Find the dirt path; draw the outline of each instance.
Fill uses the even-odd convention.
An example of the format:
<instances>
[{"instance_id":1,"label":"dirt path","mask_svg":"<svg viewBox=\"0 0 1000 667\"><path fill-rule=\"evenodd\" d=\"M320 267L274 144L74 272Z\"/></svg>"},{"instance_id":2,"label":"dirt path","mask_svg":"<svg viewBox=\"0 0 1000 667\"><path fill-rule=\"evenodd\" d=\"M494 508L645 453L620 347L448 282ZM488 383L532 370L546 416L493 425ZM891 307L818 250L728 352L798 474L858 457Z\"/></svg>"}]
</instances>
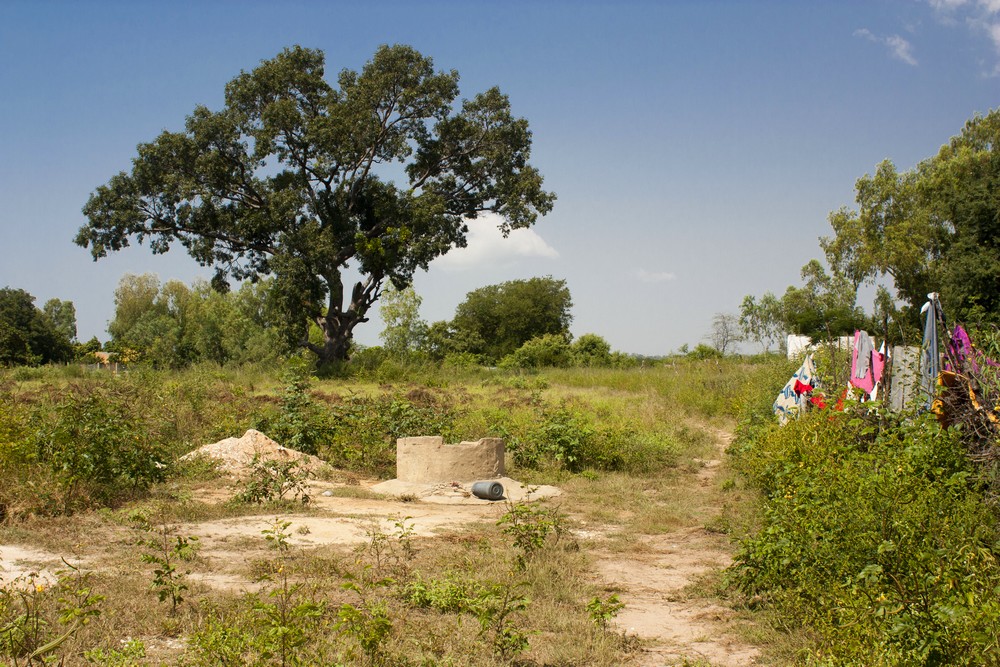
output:
<instances>
[{"instance_id":1,"label":"dirt path","mask_svg":"<svg viewBox=\"0 0 1000 667\"><path fill-rule=\"evenodd\" d=\"M623 552L596 551L597 571L608 586L624 589L618 596L626 606L615 620L619 629L642 640L644 648L629 665L636 667L662 667L666 665L692 665L722 667L742 667L755 664L759 651L734 636L726 626L733 614L731 610L690 594L686 590L708 574L728 566L731 560L728 538L705 530L702 520L698 525L689 525L663 535L641 537L638 548ZM732 436L725 432L714 432L717 451L716 459L701 462L703 466L696 476L698 491L693 497L710 516L722 511L715 505L714 485L724 451Z\"/></svg>"}]
</instances>

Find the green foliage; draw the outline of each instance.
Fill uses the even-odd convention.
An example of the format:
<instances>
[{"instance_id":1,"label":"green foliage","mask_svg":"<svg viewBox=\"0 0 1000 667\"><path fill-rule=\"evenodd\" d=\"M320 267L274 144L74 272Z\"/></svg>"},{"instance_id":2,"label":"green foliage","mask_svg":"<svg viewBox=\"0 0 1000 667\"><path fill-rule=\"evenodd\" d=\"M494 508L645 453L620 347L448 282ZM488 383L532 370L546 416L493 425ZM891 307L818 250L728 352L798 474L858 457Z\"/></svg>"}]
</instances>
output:
<instances>
[{"instance_id":1,"label":"green foliage","mask_svg":"<svg viewBox=\"0 0 1000 667\"><path fill-rule=\"evenodd\" d=\"M91 575L64 561L68 569L59 572L56 584L51 585L35 573L19 578L0 586L0 657L12 658L14 667L49 664L64 660L63 650L66 643L86 625L101 614L101 605L105 596L92 592Z\"/></svg>"},{"instance_id":2,"label":"green foliage","mask_svg":"<svg viewBox=\"0 0 1000 667\"><path fill-rule=\"evenodd\" d=\"M700 343L693 349L686 353L689 358L700 361L708 360L721 359L724 355L719 349L705 344Z\"/></svg>"},{"instance_id":3,"label":"green foliage","mask_svg":"<svg viewBox=\"0 0 1000 667\"><path fill-rule=\"evenodd\" d=\"M509 660L514 656L526 650L529 646L528 636L517 623L515 615L527 610L530 600L517 592L523 586L507 583L498 583L482 588L474 603L473 610L480 625L480 634L488 639L495 655L503 660Z\"/></svg>"},{"instance_id":4,"label":"green foliage","mask_svg":"<svg viewBox=\"0 0 1000 667\"><path fill-rule=\"evenodd\" d=\"M768 352L773 344L779 347L785 330L785 326L782 315L781 303L773 293L767 292L758 300L752 295L745 296L740 308L739 323L745 337L756 342L761 345L763 352Z\"/></svg>"},{"instance_id":5,"label":"green foliage","mask_svg":"<svg viewBox=\"0 0 1000 667\"><path fill-rule=\"evenodd\" d=\"M488 363L495 363L513 353L530 340L547 334L560 335L568 341L568 331L572 318L571 311L572 303L570 293L565 281L548 276L507 282L480 288L468 293L465 300L458 306L450 327L451 351L481 355Z\"/></svg>"},{"instance_id":6,"label":"green foliage","mask_svg":"<svg viewBox=\"0 0 1000 667\"><path fill-rule=\"evenodd\" d=\"M61 317L58 324L34 305L35 298L23 290L6 287L0 290L0 366L35 365L52 362L68 361L73 353L71 341L75 334L75 313L71 302L59 302L59 308L51 307L51 301L45 306ZM73 312L72 327L72 336L67 336L70 324L69 318Z\"/></svg>"},{"instance_id":7,"label":"green foliage","mask_svg":"<svg viewBox=\"0 0 1000 667\"><path fill-rule=\"evenodd\" d=\"M194 259L217 270L212 285L224 289L228 276L241 280L273 275L276 301L282 311L286 338L317 352L322 363L346 360L355 326L365 320L386 281L404 288L416 272L455 246L464 245L469 221L489 210L500 216L501 231L527 227L552 208L555 196L541 189L542 177L530 164L531 134L526 120L512 116L509 99L494 87L459 103L458 72L435 72L432 60L406 45L381 46L360 72L342 70L335 87L325 80L325 57L321 51L294 46L234 78L225 88L225 108L215 112L199 105L186 120L184 132L162 132L153 142L140 144L130 173L120 173L94 192L83 209L88 221L74 239L98 259L129 245L131 239L148 240L154 253L163 253L179 241ZM362 279L346 291L341 270L349 263L360 270ZM323 339L317 344L308 340L308 323L317 324Z\"/></svg>"},{"instance_id":8,"label":"green foliage","mask_svg":"<svg viewBox=\"0 0 1000 667\"><path fill-rule=\"evenodd\" d=\"M232 498L232 502L263 504L287 499L308 502L306 483L309 475L297 460L271 460L255 455L249 467L249 471L244 480L240 481L240 487Z\"/></svg>"},{"instance_id":9,"label":"green foliage","mask_svg":"<svg viewBox=\"0 0 1000 667\"><path fill-rule=\"evenodd\" d=\"M95 386L74 388L49 414L38 414L35 436L35 460L49 468L65 494L65 511L72 510L75 504L93 502L109 504L147 490L154 483L164 479L166 453L128 403L128 397L116 391Z\"/></svg>"},{"instance_id":10,"label":"green foliage","mask_svg":"<svg viewBox=\"0 0 1000 667\"><path fill-rule=\"evenodd\" d=\"M395 444L397 438L433 434L439 434L447 438L451 436L454 417L449 406L431 401L423 406L398 395L385 395L375 397L353 396L329 408L329 440L319 454L333 466L373 472L390 472L395 464Z\"/></svg>"},{"instance_id":11,"label":"green foliage","mask_svg":"<svg viewBox=\"0 0 1000 667\"><path fill-rule=\"evenodd\" d=\"M512 353L504 357L498 364L500 368L534 369L546 367L567 367L571 365L573 358L572 350L564 335L560 334L547 334L530 339Z\"/></svg>"},{"instance_id":12,"label":"green foliage","mask_svg":"<svg viewBox=\"0 0 1000 667\"><path fill-rule=\"evenodd\" d=\"M146 648L143 642L137 639L124 640L120 648L108 649L94 649L84 652L84 657L89 663L106 667L133 667L138 664L140 660L146 657Z\"/></svg>"},{"instance_id":13,"label":"green foliage","mask_svg":"<svg viewBox=\"0 0 1000 667\"><path fill-rule=\"evenodd\" d=\"M1000 605L995 594L1000 581L997 547L1000 532L996 515L973 483L968 463L953 431L942 431L930 416L901 418L873 411L833 415L818 412L784 426L746 428L733 449L738 467L763 496L762 528L743 541L731 572L733 583L751 599L775 606L783 613L822 636L822 651L842 664L920 665L990 665L1000 660Z\"/></svg>"},{"instance_id":14,"label":"green foliage","mask_svg":"<svg viewBox=\"0 0 1000 667\"><path fill-rule=\"evenodd\" d=\"M605 367L612 366L615 360L611 352L611 345L603 338L596 334L588 333L580 336L572 342L571 349L573 361L572 365L586 367Z\"/></svg>"},{"instance_id":15,"label":"green foliage","mask_svg":"<svg viewBox=\"0 0 1000 667\"><path fill-rule=\"evenodd\" d=\"M236 292L219 293L204 281L196 281L189 287L178 281L169 281L161 286L157 276L147 273L139 276L128 274L122 277L115 292L116 315L107 328L113 337L107 348L115 353L117 360L124 363L145 363L160 368L180 368L201 362L228 365L273 361L292 349L280 337L276 328L278 321L271 292L272 281L265 280L257 284L246 283Z\"/></svg>"},{"instance_id":16,"label":"green foliage","mask_svg":"<svg viewBox=\"0 0 1000 667\"><path fill-rule=\"evenodd\" d=\"M908 306L902 312L909 327L916 323L919 310L928 292L939 291L945 309L954 320L996 322L1000 306L1000 251L996 223L1000 206L996 185L1000 176L1000 109L970 118L963 129L935 154L908 171L898 172L890 160L878 164L873 175L865 175L856 183L856 210L843 208L830 214L834 237L820 240L831 266L855 284L874 284L882 275L891 278L897 296Z\"/></svg>"},{"instance_id":17,"label":"green foliage","mask_svg":"<svg viewBox=\"0 0 1000 667\"><path fill-rule=\"evenodd\" d=\"M625 608L625 604L621 602L617 594L613 594L605 599L595 596L587 605L587 609L593 623L603 630L607 630L609 623Z\"/></svg>"},{"instance_id":18,"label":"green foliage","mask_svg":"<svg viewBox=\"0 0 1000 667\"><path fill-rule=\"evenodd\" d=\"M139 556L142 562L154 566L151 588L155 591L160 602L171 601L171 614L176 613L178 605L183 601L187 590L186 577L189 572L183 572L178 569L179 563L193 560L198 552L198 537L176 535L176 526L170 526L163 522L160 526L154 526L143 515L134 515L136 527L145 534L137 540L137 545L146 551Z\"/></svg>"},{"instance_id":19,"label":"green foliage","mask_svg":"<svg viewBox=\"0 0 1000 667\"><path fill-rule=\"evenodd\" d=\"M419 309L423 299L410 286L402 290L397 290L391 284L380 297L380 314L385 326L379 337L383 340L385 349L391 354L397 356L404 356L424 348L427 335L428 324L419 318Z\"/></svg>"},{"instance_id":20,"label":"green foliage","mask_svg":"<svg viewBox=\"0 0 1000 667\"><path fill-rule=\"evenodd\" d=\"M312 383L310 369L304 360L297 358L289 362L281 379L286 384L279 417L268 428L274 439L286 447L313 455L317 454L326 434L320 408L311 399L308 392Z\"/></svg>"},{"instance_id":21,"label":"green foliage","mask_svg":"<svg viewBox=\"0 0 1000 667\"><path fill-rule=\"evenodd\" d=\"M507 500L507 510L497 523L503 533L509 537L513 545L519 550L516 559L518 569L524 570L529 562L548 544L550 535L557 541L565 529L563 516L558 512L558 508L547 508L524 502L514 503Z\"/></svg>"}]
</instances>

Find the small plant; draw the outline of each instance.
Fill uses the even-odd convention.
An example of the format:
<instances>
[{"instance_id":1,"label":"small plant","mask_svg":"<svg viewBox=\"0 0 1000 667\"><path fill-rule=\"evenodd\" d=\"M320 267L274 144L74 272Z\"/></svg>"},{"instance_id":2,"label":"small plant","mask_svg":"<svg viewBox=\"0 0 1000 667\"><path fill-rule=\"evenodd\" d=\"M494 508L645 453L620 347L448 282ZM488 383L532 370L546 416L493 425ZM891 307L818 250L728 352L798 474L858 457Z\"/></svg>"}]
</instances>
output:
<instances>
[{"instance_id":1,"label":"small plant","mask_svg":"<svg viewBox=\"0 0 1000 667\"><path fill-rule=\"evenodd\" d=\"M59 648L101 612L99 605L105 600L104 596L94 593L90 583L90 575L63 560L68 569L59 571L55 586L49 586L36 573L14 580L11 584L0 588L0 655L12 658L14 667L34 665L52 664ZM63 631L54 631L53 621L64 627Z\"/></svg>"},{"instance_id":2,"label":"small plant","mask_svg":"<svg viewBox=\"0 0 1000 667\"><path fill-rule=\"evenodd\" d=\"M602 630L607 630L610 621L616 617L625 606L619 599L617 594L613 594L603 601L599 596L595 596L587 605L587 609L589 613L591 621Z\"/></svg>"},{"instance_id":3,"label":"small plant","mask_svg":"<svg viewBox=\"0 0 1000 667\"><path fill-rule=\"evenodd\" d=\"M324 603L304 598L302 594L303 584L291 581L288 557L291 546L289 528L292 522L275 517L268 528L261 531L267 543L279 553L277 559L269 565L270 573L262 577L273 584L266 595L250 595L252 612L255 617L255 642L261 657L267 664L294 665L301 664L300 653L309 640L310 634L325 613Z\"/></svg>"},{"instance_id":4,"label":"small plant","mask_svg":"<svg viewBox=\"0 0 1000 667\"><path fill-rule=\"evenodd\" d=\"M343 633L352 637L357 641L365 655L372 664L383 664L382 651L383 645L391 633L393 627L385 601L375 601L363 600L359 604L343 603L337 613L338 619L335 627Z\"/></svg>"},{"instance_id":5,"label":"small plant","mask_svg":"<svg viewBox=\"0 0 1000 667\"><path fill-rule=\"evenodd\" d=\"M518 548L517 565L519 569L524 570L527 564L546 544L550 534L555 534L558 538L564 530L563 519L557 508L536 507L524 502L514 503L507 500L507 512L498 520L497 525L501 526L501 531L512 539L514 546Z\"/></svg>"},{"instance_id":6,"label":"small plant","mask_svg":"<svg viewBox=\"0 0 1000 667\"><path fill-rule=\"evenodd\" d=\"M88 663L108 667L133 667L141 659L146 657L146 648L142 641L135 639L122 640L121 648L113 649L95 649L84 652L84 657Z\"/></svg>"},{"instance_id":7,"label":"small plant","mask_svg":"<svg viewBox=\"0 0 1000 667\"><path fill-rule=\"evenodd\" d=\"M380 574L387 570L396 574L405 574L408 567L407 563L415 557L416 552L411 541L414 531L410 517L393 519L393 524L396 530L393 535L388 535L377 521L372 523L366 530L367 541L361 548L373 561L372 566L374 571Z\"/></svg>"},{"instance_id":8,"label":"small plant","mask_svg":"<svg viewBox=\"0 0 1000 667\"><path fill-rule=\"evenodd\" d=\"M283 554L288 553L290 546L289 542L290 534L287 529L292 525L290 521L280 519L278 516L271 523L269 528L265 529L261 532L265 539L271 547Z\"/></svg>"},{"instance_id":9,"label":"small plant","mask_svg":"<svg viewBox=\"0 0 1000 667\"><path fill-rule=\"evenodd\" d=\"M529 600L515 592L525 584L510 584L498 583L482 588L472 604L472 610L480 625L480 635L488 639L494 654L503 660L507 660L528 648L529 642L527 635L514 622L513 615L528 608Z\"/></svg>"},{"instance_id":10,"label":"small plant","mask_svg":"<svg viewBox=\"0 0 1000 667\"><path fill-rule=\"evenodd\" d=\"M137 526L146 534L138 540L138 545L149 550L139 556L142 562L154 565L151 589L156 591L159 601L163 602L169 600L171 604L171 614L176 613L177 607L182 603L188 587L184 580L189 572L183 572L178 569L178 562L190 562L196 556L198 538L194 536L183 536L175 534L176 527L164 523L157 527L139 517Z\"/></svg>"},{"instance_id":11,"label":"small plant","mask_svg":"<svg viewBox=\"0 0 1000 667\"><path fill-rule=\"evenodd\" d=\"M309 476L307 471L296 460L280 461L262 459L259 455L255 455L250 466L250 473L242 488L233 497L234 502L259 504L283 500L287 497L292 500L300 500L306 504L309 499L306 483Z\"/></svg>"}]
</instances>

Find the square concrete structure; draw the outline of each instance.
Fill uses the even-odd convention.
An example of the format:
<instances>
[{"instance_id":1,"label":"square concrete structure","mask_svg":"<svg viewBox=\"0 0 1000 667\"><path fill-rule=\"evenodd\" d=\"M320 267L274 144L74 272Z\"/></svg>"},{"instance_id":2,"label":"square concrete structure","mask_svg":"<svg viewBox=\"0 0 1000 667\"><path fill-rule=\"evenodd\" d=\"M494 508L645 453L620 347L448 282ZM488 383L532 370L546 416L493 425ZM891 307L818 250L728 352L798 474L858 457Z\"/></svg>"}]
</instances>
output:
<instances>
[{"instance_id":1,"label":"square concrete structure","mask_svg":"<svg viewBox=\"0 0 1000 667\"><path fill-rule=\"evenodd\" d=\"M456 444L445 444L441 436L423 436L397 439L397 480L417 483L468 482L505 477L504 455L505 451L503 438L485 438L475 442L463 442Z\"/></svg>"}]
</instances>

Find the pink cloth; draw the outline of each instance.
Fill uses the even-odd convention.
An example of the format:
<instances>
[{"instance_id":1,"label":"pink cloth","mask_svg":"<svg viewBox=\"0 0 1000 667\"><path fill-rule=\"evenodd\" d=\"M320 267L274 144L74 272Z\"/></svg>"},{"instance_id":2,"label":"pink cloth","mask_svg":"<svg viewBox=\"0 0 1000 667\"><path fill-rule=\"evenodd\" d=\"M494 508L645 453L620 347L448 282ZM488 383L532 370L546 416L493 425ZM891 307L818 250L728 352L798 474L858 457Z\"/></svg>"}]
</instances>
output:
<instances>
[{"instance_id":1,"label":"pink cloth","mask_svg":"<svg viewBox=\"0 0 1000 667\"><path fill-rule=\"evenodd\" d=\"M850 385L858 388L870 395L874 392L875 385L881 380L885 364L885 354L874 350L870 351L869 367L868 371L863 378L859 378L855 377L858 364L858 351L861 332L856 330L852 350L852 360L850 378Z\"/></svg>"}]
</instances>

